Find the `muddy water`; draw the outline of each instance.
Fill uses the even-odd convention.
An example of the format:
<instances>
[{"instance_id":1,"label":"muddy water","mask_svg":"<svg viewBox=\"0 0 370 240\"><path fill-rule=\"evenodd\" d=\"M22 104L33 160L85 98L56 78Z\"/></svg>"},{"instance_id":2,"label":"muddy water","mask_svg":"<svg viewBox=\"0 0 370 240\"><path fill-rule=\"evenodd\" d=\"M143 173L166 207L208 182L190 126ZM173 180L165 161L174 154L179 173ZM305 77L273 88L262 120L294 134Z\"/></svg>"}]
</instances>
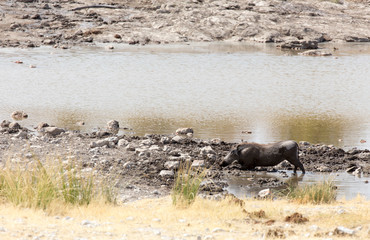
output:
<instances>
[{"instance_id":1,"label":"muddy water","mask_svg":"<svg viewBox=\"0 0 370 240\"><path fill-rule=\"evenodd\" d=\"M347 200L354 198L358 195L361 195L370 201L370 176L356 175L356 176L345 172L333 173L308 173L304 175L294 175L289 171L283 171L288 174L282 174L282 172L271 173L261 172L251 172L242 177L230 177L227 190L237 196L242 198L256 196L260 190L266 189L266 187L261 187L254 184L256 178L267 178L265 179L273 178L283 182L289 182L296 186L306 185L328 180L329 181L333 181L334 185L337 186L337 199L347 198ZM272 187L271 189L279 190L279 187Z\"/></svg>"}]
</instances>

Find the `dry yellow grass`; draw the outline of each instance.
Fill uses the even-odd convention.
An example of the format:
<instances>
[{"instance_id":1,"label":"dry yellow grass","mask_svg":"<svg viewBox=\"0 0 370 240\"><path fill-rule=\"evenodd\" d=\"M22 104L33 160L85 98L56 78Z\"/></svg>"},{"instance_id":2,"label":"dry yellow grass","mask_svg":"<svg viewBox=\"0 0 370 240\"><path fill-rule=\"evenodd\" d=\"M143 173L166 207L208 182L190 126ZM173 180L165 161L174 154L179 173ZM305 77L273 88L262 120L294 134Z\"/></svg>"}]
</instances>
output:
<instances>
[{"instance_id":1,"label":"dry yellow grass","mask_svg":"<svg viewBox=\"0 0 370 240\"><path fill-rule=\"evenodd\" d=\"M212 239L260 239L269 232L271 236L283 236L287 239L322 239L326 238L339 239L368 239L370 227L370 202L360 198L350 201L340 201L334 204L326 205L302 205L291 203L285 200L269 201L246 200L243 207L228 200L214 201L198 199L187 209L176 208L172 205L170 196L165 198L142 200L115 206L94 203L88 206L68 207L61 205L52 206L49 215L40 210L22 209L5 204L0 205L0 239L30 239L38 237L45 239L70 239L158 239L169 237L181 239L195 239L199 236L204 239L208 236ZM353 237L329 235L338 225L353 229L360 228ZM303 224L287 223L283 220L289 215L297 211L310 220ZM265 211L266 215L262 219L247 213L260 210ZM84 220L89 220L91 224L82 225Z\"/></svg>"}]
</instances>

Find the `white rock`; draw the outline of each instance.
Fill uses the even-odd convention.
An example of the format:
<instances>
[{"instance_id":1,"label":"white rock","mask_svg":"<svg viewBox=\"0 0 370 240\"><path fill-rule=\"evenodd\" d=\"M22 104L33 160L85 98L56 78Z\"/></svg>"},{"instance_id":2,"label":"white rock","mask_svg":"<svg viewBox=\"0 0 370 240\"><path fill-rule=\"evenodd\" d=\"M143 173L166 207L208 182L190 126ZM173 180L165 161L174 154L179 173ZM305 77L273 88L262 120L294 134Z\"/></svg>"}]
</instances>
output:
<instances>
[{"instance_id":1,"label":"white rock","mask_svg":"<svg viewBox=\"0 0 370 240\"><path fill-rule=\"evenodd\" d=\"M179 135L185 135L189 133L193 134L194 132L192 128L180 128L176 130L176 134Z\"/></svg>"},{"instance_id":2,"label":"white rock","mask_svg":"<svg viewBox=\"0 0 370 240\"><path fill-rule=\"evenodd\" d=\"M125 139L121 139L119 140L117 145L120 147L126 146L130 143Z\"/></svg>"},{"instance_id":3,"label":"white rock","mask_svg":"<svg viewBox=\"0 0 370 240\"><path fill-rule=\"evenodd\" d=\"M178 142L180 142L184 140L186 138L178 135L174 137L173 136L172 141L180 143Z\"/></svg>"},{"instance_id":4,"label":"white rock","mask_svg":"<svg viewBox=\"0 0 370 240\"><path fill-rule=\"evenodd\" d=\"M225 232L225 230L221 228L214 228L212 231L212 233L223 232Z\"/></svg>"},{"instance_id":5,"label":"white rock","mask_svg":"<svg viewBox=\"0 0 370 240\"><path fill-rule=\"evenodd\" d=\"M164 165L165 168L169 170L177 170L179 167L179 162L177 161L167 161Z\"/></svg>"},{"instance_id":6,"label":"white rock","mask_svg":"<svg viewBox=\"0 0 370 240\"><path fill-rule=\"evenodd\" d=\"M313 225L309 227L309 230L315 232L321 229L316 225Z\"/></svg>"},{"instance_id":7,"label":"white rock","mask_svg":"<svg viewBox=\"0 0 370 240\"><path fill-rule=\"evenodd\" d=\"M55 136L59 135L64 132L65 132L65 130L61 128L55 127L44 127L43 130L44 133L55 137Z\"/></svg>"},{"instance_id":8,"label":"white rock","mask_svg":"<svg viewBox=\"0 0 370 240\"><path fill-rule=\"evenodd\" d=\"M109 146L109 141L107 139L104 139L100 140L93 142L90 143L90 148L94 148L98 147Z\"/></svg>"},{"instance_id":9,"label":"white rock","mask_svg":"<svg viewBox=\"0 0 370 240\"><path fill-rule=\"evenodd\" d=\"M196 168L199 167L204 167L205 165L205 164L204 160L194 160L191 166L192 167Z\"/></svg>"},{"instance_id":10,"label":"white rock","mask_svg":"<svg viewBox=\"0 0 370 240\"><path fill-rule=\"evenodd\" d=\"M149 147L149 150L152 151L159 151L162 149L157 145L151 145L153 146Z\"/></svg>"},{"instance_id":11,"label":"white rock","mask_svg":"<svg viewBox=\"0 0 370 240\"><path fill-rule=\"evenodd\" d=\"M159 176L164 177L173 177L174 176L174 172L171 170L161 170L161 173L160 171Z\"/></svg>"},{"instance_id":12,"label":"white rock","mask_svg":"<svg viewBox=\"0 0 370 240\"><path fill-rule=\"evenodd\" d=\"M342 226L340 226L336 228L335 231L336 232L340 234L344 234L353 235L355 234L355 230L350 229Z\"/></svg>"},{"instance_id":13,"label":"white rock","mask_svg":"<svg viewBox=\"0 0 370 240\"><path fill-rule=\"evenodd\" d=\"M216 154L216 153L212 148L211 146L206 146L200 149L200 154L203 155L212 154Z\"/></svg>"},{"instance_id":14,"label":"white rock","mask_svg":"<svg viewBox=\"0 0 370 240\"><path fill-rule=\"evenodd\" d=\"M271 192L270 193L270 189L263 189L265 190L261 190L258 194L258 197L263 198L269 196Z\"/></svg>"}]
</instances>

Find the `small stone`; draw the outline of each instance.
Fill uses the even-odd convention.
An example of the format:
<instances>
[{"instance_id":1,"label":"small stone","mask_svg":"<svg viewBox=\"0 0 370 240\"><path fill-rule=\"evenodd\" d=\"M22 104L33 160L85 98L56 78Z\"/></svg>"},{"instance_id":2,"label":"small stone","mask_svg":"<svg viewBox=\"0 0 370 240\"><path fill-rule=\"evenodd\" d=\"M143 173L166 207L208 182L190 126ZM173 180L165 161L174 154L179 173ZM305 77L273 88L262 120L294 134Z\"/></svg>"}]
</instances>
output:
<instances>
[{"instance_id":1,"label":"small stone","mask_svg":"<svg viewBox=\"0 0 370 240\"><path fill-rule=\"evenodd\" d=\"M199 167L204 167L205 165L205 161L203 160L194 160L191 166L192 167L196 168Z\"/></svg>"},{"instance_id":2,"label":"small stone","mask_svg":"<svg viewBox=\"0 0 370 240\"><path fill-rule=\"evenodd\" d=\"M61 133L65 132L65 130L61 128L55 127L46 127L42 129L45 134L49 135L54 137L61 134Z\"/></svg>"},{"instance_id":3,"label":"small stone","mask_svg":"<svg viewBox=\"0 0 370 240\"><path fill-rule=\"evenodd\" d=\"M119 130L119 122L115 120L112 120L107 123L107 127L108 131L114 134L117 134Z\"/></svg>"},{"instance_id":4,"label":"small stone","mask_svg":"<svg viewBox=\"0 0 370 240\"><path fill-rule=\"evenodd\" d=\"M0 125L2 129L3 128L8 128L11 122L6 120L3 120Z\"/></svg>"},{"instance_id":5,"label":"small stone","mask_svg":"<svg viewBox=\"0 0 370 240\"><path fill-rule=\"evenodd\" d=\"M225 232L225 230L221 228L214 228L212 231L212 233L223 232Z\"/></svg>"},{"instance_id":6,"label":"small stone","mask_svg":"<svg viewBox=\"0 0 370 240\"><path fill-rule=\"evenodd\" d=\"M126 139L120 139L118 142L117 146L118 144L118 148L119 147L127 146L129 143Z\"/></svg>"},{"instance_id":7,"label":"small stone","mask_svg":"<svg viewBox=\"0 0 370 240\"><path fill-rule=\"evenodd\" d=\"M263 198L264 198L270 195L271 191L270 193L270 189L263 189L265 190L261 190L258 194L258 197Z\"/></svg>"},{"instance_id":8,"label":"small stone","mask_svg":"<svg viewBox=\"0 0 370 240\"><path fill-rule=\"evenodd\" d=\"M169 170L177 170L179 167L179 162L177 161L167 161L164 165L165 168Z\"/></svg>"},{"instance_id":9,"label":"small stone","mask_svg":"<svg viewBox=\"0 0 370 240\"><path fill-rule=\"evenodd\" d=\"M159 174L160 177L172 177L174 176L174 172L171 170L161 170L161 172Z\"/></svg>"},{"instance_id":10,"label":"small stone","mask_svg":"<svg viewBox=\"0 0 370 240\"><path fill-rule=\"evenodd\" d=\"M100 140L93 142L90 143L90 148L94 148L98 147L109 146L109 140L105 139L101 139L103 140Z\"/></svg>"},{"instance_id":11,"label":"small stone","mask_svg":"<svg viewBox=\"0 0 370 240\"><path fill-rule=\"evenodd\" d=\"M200 154L203 155L212 154L216 154L216 153L212 148L211 146L207 146L200 149Z\"/></svg>"},{"instance_id":12,"label":"small stone","mask_svg":"<svg viewBox=\"0 0 370 240\"><path fill-rule=\"evenodd\" d=\"M340 215L345 213L347 212L343 209L340 209L336 212Z\"/></svg>"},{"instance_id":13,"label":"small stone","mask_svg":"<svg viewBox=\"0 0 370 240\"><path fill-rule=\"evenodd\" d=\"M342 226L340 226L336 228L333 233L335 235L353 235L355 234L355 230L350 229Z\"/></svg>"},{"instance_id":14,"label":"small stone","mask_svg":"<svg viewBox=\"0 0 370 240\"><path fill-rule=\"evenodd\" d=\"M13 122L9 124L9 128L16 130L21 128L20 124L16 122Z\"/></svg>"},{"instance_id":15,"label":"small stone","mask_svg":"<svg viewBox=\"0 0 370 240\"><path fill-rule=\"evenodd\" d=\"M179 135L185 135L189 133L193 134L194 132L192 128L180 128L176 130L176 134Z\"/></svg>"},{"instance_id":16,"label":"small stone","mask_svg":"<svg viewBox=\"0 0 370 240\"><path fill-rule=\"evenodd\" d=\"M184 140L186 138L178 135L174 137L173 136L172 141L180 143L178 142L180 142Z\"/></svg>"}]
</instances>

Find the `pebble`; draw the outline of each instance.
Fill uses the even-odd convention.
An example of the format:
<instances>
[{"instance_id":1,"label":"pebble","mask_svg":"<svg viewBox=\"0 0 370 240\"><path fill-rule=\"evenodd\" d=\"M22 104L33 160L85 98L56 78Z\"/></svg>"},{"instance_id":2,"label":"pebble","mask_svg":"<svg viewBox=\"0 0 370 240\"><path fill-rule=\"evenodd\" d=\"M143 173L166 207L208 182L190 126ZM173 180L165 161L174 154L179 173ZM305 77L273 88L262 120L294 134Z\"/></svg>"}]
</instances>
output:
<instances>
[{"instance_id":1,"label":"pebble","mask_svg":"<svg viewBox=\"0 0 370 240\"><path fill-rule=\"evenodd\" d=\"M225 230L221 228L214 228L212 231L212 233L225 232Z\"/></svg>"},{"instance_id":2,"label":"pebble","mask_svg":"<svg viewBox=\"0 0 370 240\"><path fill-rule=\"evenodd\" d=\"M353 235L355 234L355 230L350 229L342 226L338 226L334 231L334 233L341 235L342 234L347 235L345 234L349 235Z\"/></svg>"}]
</instances>

